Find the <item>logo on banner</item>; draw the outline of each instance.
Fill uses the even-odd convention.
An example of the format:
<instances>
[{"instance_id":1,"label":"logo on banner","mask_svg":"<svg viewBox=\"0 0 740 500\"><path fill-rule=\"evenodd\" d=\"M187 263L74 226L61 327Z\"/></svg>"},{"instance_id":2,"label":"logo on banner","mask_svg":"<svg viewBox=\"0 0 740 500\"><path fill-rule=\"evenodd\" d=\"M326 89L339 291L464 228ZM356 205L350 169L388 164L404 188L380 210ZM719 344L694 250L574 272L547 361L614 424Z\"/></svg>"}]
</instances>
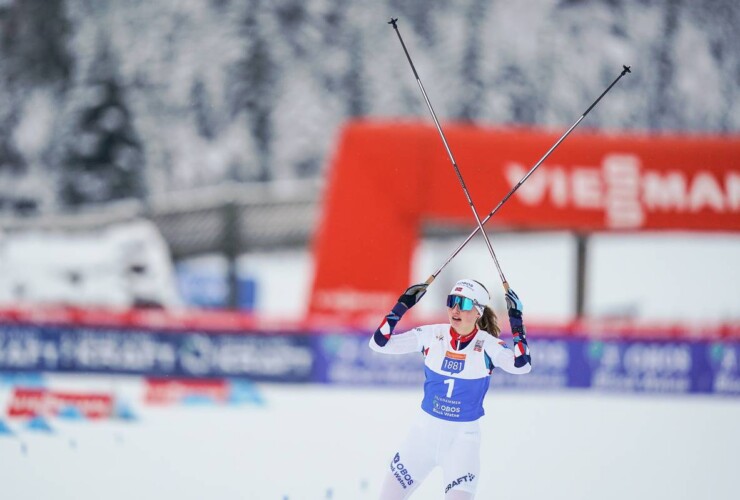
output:
<instances>
[{"instance_id":1,"label":"logo on banner","mask_svg":"<svg viewBox=\"0 0 740 500\"><path fill-rule=\"evenodd\" d=\"M150 404L166 405L184 402L188 400L198 399L203 401L207 400L216 403L223 403L228 400L230 393L230 387L226 379L182 379L164 378L160 379L148 378L145 382L145 401Z\"/></svg>"},{"instance_id":2,"label":"logo on banner","mask_svg":"<svg viewBox=\"0 0 740 500\"><path fill-rule=\"evenodd\" d=\"M82 416L93 419L100 418L108 418L113 414L114 398L110 393L68 392L52 391L45 389L16 388L13 392L7 408L7 415L13 417L30 417L59 415L62 410L75 409Z\"/></svg>"},{"instance_id":3,"label":"logo on banner","mask_svg":"<svg viewBox=\"0 0 740 500\"><path fill-rule=\"evenodd\" d=\"M740 375L738 355L739 350L733 344L716 342L709 346L709 357L711 364L713 375L712 390L717 393L726 394L740 394Z\"/></svg>"},{"instance_id":4,"label":"logo on banner","mask_svg":"<svg viewBox=\"0 0 740 500\"><path fill-rule=\"evenodd\" d=\"M560 209L604 210L604 223L607 228L638 228L644 226L647 213L685 214L689 215L704 211L709 211L718 214L740 213L740 172L727 171L722 178L707 170L699 170L693 173L678 169L666 171L644 168L639 157L631 154L607 154L600 165L566 168L544 164L537 176L530 179L519 191L519 201L528 206L540 206L548 204ZM514 162L506 164L506 177L514 186L527 171L524 165Z\"/></svg>"},{"instance_id":5,"label":"logo on banner","mask_svg":"<svg viewBox=\"0 0 740 500\"><path fill-rule=\"evenodd\" d=\"M591 387L608 390L683 393L689 392L691 385L691 377L692 361L690 348L687 344L673 343L617 341L613 342L591 342L587 348L593 369L592 374Z\"/></svg>"}]
</instances>

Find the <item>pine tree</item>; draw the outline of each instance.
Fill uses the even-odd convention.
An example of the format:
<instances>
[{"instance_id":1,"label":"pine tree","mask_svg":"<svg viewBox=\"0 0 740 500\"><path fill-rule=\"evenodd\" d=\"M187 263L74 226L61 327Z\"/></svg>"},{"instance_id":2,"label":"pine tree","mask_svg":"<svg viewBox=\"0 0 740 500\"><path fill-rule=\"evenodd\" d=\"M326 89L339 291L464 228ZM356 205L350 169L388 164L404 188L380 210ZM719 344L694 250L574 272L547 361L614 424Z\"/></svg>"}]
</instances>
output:
<instances>
[{"instance_id":1,"label":"pine tree","mask_svg":"<svg viewBox=\"0 0 740 500\"><path fill-rule=\"evenodd\" d=\"M69 53L66 42L71 30L70 23L65 14L64 0L26 0L18 2L4 2L0 9L0 56L2 56L3 78L11 84L17 83L23 85L68 83L73 69L73 56Z\"/></svg>"},{"instance_id":2,"label":"pine tree","mask_svg":"<svg viewBox=\"0 0 740 500\"><path fill-rule=\"evenodd\" d=\"M259 0L254 0L246 7L247 12L242 23L241 32L244 42L244 56L237 64L231 76L230 87L230 101L235 114L245 111L249 128L258 152L256 180L266 181L271 179L271 151L273 136L273 123L272 110L274 106L274 87L278 80L276 73L277 68L272 58L265 28L261 26L257 16L263 10ZM236 180L249 180L239 178Z\"/></svg>"},{"instance_id":3,"label":"pine tree","mask_svg":"<svg viewBox=\"0 0 740 500\"><path fill-rule=\"evenodd\" d=\"M85 102L79 112L62 166L60 195L63 205L72 206L130 198L138 198L144 196L142 145L133 127L132 116L125 100L125 87L121 82L116 70L116 61L107 44L103 42L98 45L100 49L93 64L85 93Z\"/></svg>"}]
</instances>

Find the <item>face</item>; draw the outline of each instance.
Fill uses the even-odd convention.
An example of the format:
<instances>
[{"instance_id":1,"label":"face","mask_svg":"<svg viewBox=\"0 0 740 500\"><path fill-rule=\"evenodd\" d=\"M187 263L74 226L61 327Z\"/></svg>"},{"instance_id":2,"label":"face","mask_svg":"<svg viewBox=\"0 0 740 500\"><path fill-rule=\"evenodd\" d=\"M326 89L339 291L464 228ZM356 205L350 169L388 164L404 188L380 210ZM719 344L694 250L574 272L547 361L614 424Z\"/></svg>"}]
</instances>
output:
<instances>
[{"instance_id":1,"label":"face","mask_svg":"<svg viewBox=\"0 0 740 500\"><path fill-rule=\"evenodd\" d=\"M456 304L453 308L447 307L448 317L451 325L460 335L465 335L473 331L476 325L476 322L480 315L475 307L470 310L464 311L460 310L460 306Z\"/></svg>"}]
</instances>

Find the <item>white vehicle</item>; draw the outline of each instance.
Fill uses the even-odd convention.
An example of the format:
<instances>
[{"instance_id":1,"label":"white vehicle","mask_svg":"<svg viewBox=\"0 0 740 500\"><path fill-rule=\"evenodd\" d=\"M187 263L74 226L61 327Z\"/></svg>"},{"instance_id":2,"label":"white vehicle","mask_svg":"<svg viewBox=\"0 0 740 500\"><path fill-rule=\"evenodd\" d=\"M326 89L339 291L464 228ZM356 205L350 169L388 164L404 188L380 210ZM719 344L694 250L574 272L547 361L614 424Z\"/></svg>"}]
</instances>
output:
<instances>
[{"instance_id":1,"label":"white vehicle","mask_svg":"<svg viewBox=\"0 0 740 500\"><path fill-rule=\"evenodd\" d=\"M8 305L27 304L68 305L124 308L131 307L157 307L170 308L179 306L181 302L177 290L175 274L167 245L155 225L144 219L93 231L69 232L38 230L0 235L0 304Z\"/></svg>"}]
</instances>

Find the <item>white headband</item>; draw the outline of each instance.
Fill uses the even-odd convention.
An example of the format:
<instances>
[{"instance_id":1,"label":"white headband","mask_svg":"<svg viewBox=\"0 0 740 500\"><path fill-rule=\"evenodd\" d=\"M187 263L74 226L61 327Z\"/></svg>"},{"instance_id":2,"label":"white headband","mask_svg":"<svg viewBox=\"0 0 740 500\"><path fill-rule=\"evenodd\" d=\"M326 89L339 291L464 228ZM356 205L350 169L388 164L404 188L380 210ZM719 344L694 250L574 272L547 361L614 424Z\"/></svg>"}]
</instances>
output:
<instances>
[{"instance_id":1,"label":"white headband","mask_svg":"<svg viewBox=\"0 0 740 500\"><path fill-rule=\"evenodd\" d=\"M481 316L483 313L484 307L488 305L490 301L490 297L486 289L481 284L474 280L470 279L464 279L456 282L450 291L450 295L457 295L469 298L474 300L476 309Z\"/></svg>"}]
</instances>

